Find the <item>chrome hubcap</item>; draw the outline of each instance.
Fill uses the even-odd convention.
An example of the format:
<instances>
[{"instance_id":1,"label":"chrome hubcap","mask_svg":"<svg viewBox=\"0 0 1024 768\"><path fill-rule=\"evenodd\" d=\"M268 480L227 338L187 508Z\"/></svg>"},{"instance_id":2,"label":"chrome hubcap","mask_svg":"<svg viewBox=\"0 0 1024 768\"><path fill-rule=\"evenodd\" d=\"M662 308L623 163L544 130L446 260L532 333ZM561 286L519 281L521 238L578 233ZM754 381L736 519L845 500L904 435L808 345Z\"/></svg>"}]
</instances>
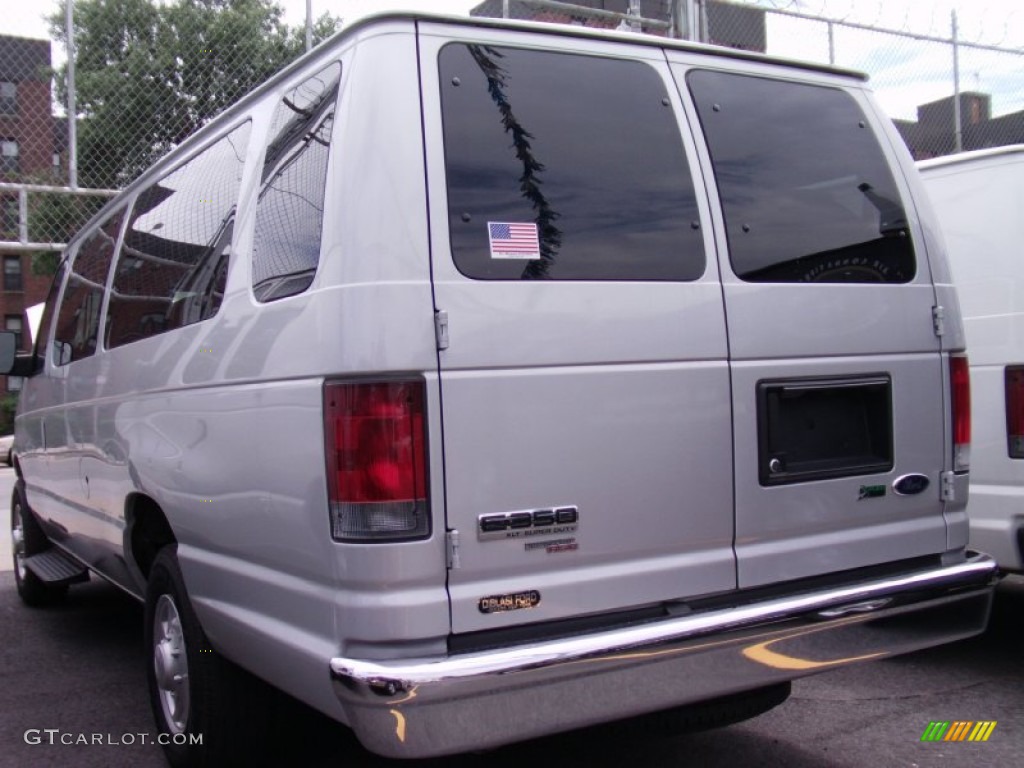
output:
<instances>
[{"instance_id":1,"label":"chrome hubcap","mask_svg":"<svg viewBox=\"0 0 1024 768\"><path fill-rule=\"evenodd\" d=\"M180 616L173 600L168 594L160 595L154 614L153 641L153 660L158 693L165 720L174 733L180 733L185 730L189 714L189 692L188 663Z\"/></svg>"},{"instance_id":2,"label":"chrome hubcap","mask_svg":"<svg viewBox=\"0 0 1024 768\"><path fill-rule=\"evenodd\" d=\"M16 502L11 509L11 517L12 527L11 531L12 541L12 547L15 571L19 582L23 581L26 578L24 530L22 519L22 513L20 504Z\"/></svg>"}]
</instances>

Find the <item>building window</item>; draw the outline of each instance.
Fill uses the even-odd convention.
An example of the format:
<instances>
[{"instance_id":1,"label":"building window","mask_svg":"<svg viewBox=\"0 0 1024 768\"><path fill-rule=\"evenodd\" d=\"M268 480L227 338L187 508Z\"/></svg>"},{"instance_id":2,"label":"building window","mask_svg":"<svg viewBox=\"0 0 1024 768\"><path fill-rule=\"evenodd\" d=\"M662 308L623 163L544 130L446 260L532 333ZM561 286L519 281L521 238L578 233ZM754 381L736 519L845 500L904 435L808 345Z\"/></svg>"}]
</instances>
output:
<instances>
[{"instance_id":1,"label":"building window","mask_svg":"<svg viewBox=\"0 0 1024 768\"><path fill-rule=\"evenodd\" d=\"M23 291L22 266L20 256L4 256L4 269L3 286L5 291Z\"/></svg>"},{"instance_id":2,"label":"building window","mask_svg":"<svg viewBox=\"0 0 1024 768\"><path fill-rule=\"evenodd\" d=\"M19 168L19 146L17 141L9 139L2 139L0 142L0 173L16 173Z\"/></svg>"},{"instance_id":3,"label":"building window","mask_svg":"<svg viewBox=\"0 0 1024 768\"><path fill-rule=\"evenodd\" d=\"M0 81L0 114L15 114L17 110L17 87L15 83L6 81Z\"/></svg>"},{"instance_id":4,"label":"building window","mask_svg":"<svg viewBox=\"0 0 1024 768\"><path fill-rule=\"evenodd\" d=\"M19 313L18 315L5 315L5 330L15 333L15 348L20 351L23 347L23 326L22 317Z\"/></svg>"}]
</instances>

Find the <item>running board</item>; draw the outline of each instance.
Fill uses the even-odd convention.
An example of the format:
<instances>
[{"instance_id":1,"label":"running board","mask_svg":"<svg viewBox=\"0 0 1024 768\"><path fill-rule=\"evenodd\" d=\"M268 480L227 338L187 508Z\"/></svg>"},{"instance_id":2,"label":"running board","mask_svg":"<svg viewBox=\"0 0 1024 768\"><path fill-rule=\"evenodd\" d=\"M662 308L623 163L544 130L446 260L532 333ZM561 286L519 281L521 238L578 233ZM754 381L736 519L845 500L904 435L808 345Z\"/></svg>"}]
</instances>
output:
<instances>
[{"instance_id":1,"label":"running board","mask_svg":"<svg viewBox=\"0 0 1024 768\"><path fill-rule=\"evenodd\" d=\"M54 547L44 552L26 558L24 562L25 567L46 584L51 585L70 584L89 580L88 570L64 551Z\"/></svg>"}]
</instances>

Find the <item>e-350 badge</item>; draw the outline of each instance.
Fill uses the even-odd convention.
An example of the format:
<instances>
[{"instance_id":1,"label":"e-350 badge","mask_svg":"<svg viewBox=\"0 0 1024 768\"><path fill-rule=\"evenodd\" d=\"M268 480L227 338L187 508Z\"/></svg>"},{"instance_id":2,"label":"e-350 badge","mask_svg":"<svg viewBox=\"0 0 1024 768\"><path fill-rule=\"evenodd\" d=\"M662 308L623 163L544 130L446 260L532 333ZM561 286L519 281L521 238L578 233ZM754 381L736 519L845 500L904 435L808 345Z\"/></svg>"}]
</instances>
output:
<instances>
[{"instance_id":1,"label":"e-350 badge","mask_svg":"<svg viewBox=\"0 0 1024 768\"><path fill-rule=\"evenodd\" d=\"M478 517L478 540L507 539L520 539L534 536L573 533L578 529L579 516L577 507L573 506L482 515Z\"/></svg>"}]
</instances>

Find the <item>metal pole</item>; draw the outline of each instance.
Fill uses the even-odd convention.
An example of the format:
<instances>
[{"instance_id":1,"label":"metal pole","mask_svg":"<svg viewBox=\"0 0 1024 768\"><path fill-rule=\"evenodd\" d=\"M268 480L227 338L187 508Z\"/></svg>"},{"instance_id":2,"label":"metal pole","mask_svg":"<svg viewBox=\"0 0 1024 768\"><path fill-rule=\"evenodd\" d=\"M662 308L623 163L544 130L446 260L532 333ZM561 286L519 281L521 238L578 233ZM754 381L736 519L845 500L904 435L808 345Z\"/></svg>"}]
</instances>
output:
<instances>
[{"instance_id":1,"label":"metal pole","mask_svg":"<svg viewBox=\"0 0 1024 768\"><path fill-rule=\"evenodd\" d=\"M77 144L75 66L75 55L73 21L73 0L66 0L65 14L67 59L66 70L67 102L68 167L68 185L74 190L78 185L77 166Z\"/></svg>"},{"instance_id":2,"label":"metal pole","mask_svg":"<svg viewBox=\"0 0 1024 768\"><path fill-rule=\"evenodd\" d=\"M679 0L683 7L681 7L679 13L681 21L680 26L680 37L686 40L693 41L697 39L696 14L696 5L695 0Z\"/></svg>"},{"instance_id":3,"label":"metal pole","mask_svg":"<svg viewBox=\"0 0 1024 768\"><path fill-rule=\"evenodd\" d=\"M29 242L28 219L28 191L24 186L18 190L19 194L19 243L24 244Z\"/></svg>"},{"instance_id":4,"label":"metal pole","mask_svg":"<svg viewBox=\"0 0 1024 768\"><path fill-rule=\"evenodd\" d=\"M955 151L958 153L963 151L961 104L960 91L959 53L957 13L955 9L951 11L952 31L953 61L954 89L954 109Z\"/></svg>"},{"instance_id":5,"label":"metal pole","mask_svg":"<svg viewBox=\"0 0 1024 768\"><path fill-rule=\"evenodd\" d=\"M509 0L503 0L502 5L502 18L509 19L509 7L510 3Z\"/></svg>"},{"instance_id":6,"label":"metal pole","mask_svg":"<svg viewBox=\"0 0 1024 768\"><path fill-rule=\"evenodd\" d=\"M312 0L306 0L305 36L305 49L307 52L311 50L312 46Z\"/></svg>"},{"instance_id":7,"label":"metal pole","mask_svg":"<svg viewBox=\"0 0 1024 768\"><path fill-rule=\"evenodd\" d=\"M697 42L710 43L709 20L709 10L706 0L696 0L697 12L697 17L699 21L699 34L697 38Z\"/></svg>"},{"instance_id":8,"label":"metal pole","mask_svg":"<svg viewBox=\"0 0 1024 768\"><path fill-rule=\"evenodd\" d=\"M832 21L828 21L827 25L828 37L829 59L829 64L834 67L835 64L835 52L834 29L834 24Z\"/></svg>"}]
</instances>

